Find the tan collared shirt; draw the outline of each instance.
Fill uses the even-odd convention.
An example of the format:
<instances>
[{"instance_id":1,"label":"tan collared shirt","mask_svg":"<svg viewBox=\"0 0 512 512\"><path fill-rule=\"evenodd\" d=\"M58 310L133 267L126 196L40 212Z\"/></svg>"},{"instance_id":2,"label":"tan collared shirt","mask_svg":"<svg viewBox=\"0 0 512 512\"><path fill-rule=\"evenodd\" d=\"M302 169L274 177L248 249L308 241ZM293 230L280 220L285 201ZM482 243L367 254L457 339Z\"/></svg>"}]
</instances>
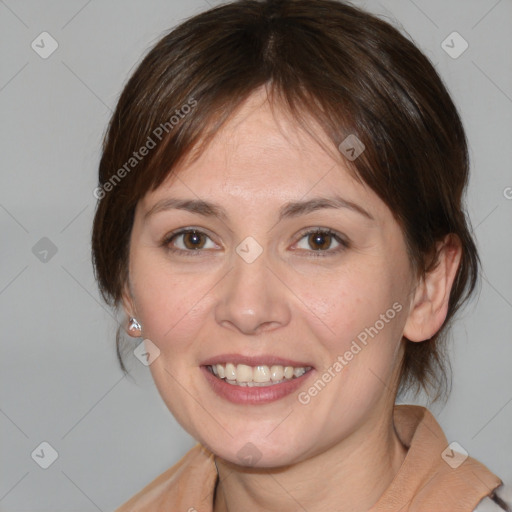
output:
<instances>
[{"instance_id":1,"label":"tan collared shirt","mask_svg":"<svg viewBox=\"0 0 512 512\"><path fill-rule=\"evenodd\" d=\"M470 457L465 458L448 447L448 442L441 428L433 416L426 408L412 405L394 405L394 423L399 438L408 449L407 455L391 483L369 512L472 512L481 500L502 484L501 480L478 461ZM212 512L214 492L218 477L212 453L198 443L178 462L155 479L114 512Z\"/></svg>"}]
</instances>

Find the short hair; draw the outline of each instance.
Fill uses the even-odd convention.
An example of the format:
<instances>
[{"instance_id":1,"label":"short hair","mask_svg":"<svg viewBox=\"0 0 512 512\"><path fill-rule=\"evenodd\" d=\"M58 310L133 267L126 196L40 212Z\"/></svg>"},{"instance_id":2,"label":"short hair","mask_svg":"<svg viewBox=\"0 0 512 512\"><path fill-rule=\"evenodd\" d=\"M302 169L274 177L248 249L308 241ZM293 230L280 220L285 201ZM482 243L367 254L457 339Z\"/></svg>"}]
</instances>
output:
<instances>
[{"instance_id":1,"label":"short hair","mask_svg":"<svg viewBox=\"0 0 512 512\"><path fill-rule=\"evenodd\" d=\"M365 150L356 160L345 160L351 173L374 191L389 208L403 231L411 264L420 278L436 264L436 243L451 232L461 240L462 256L450 294L447 316L440 330L421 344L402 338L405 345L399 381L399 392L408 390L436 392L436 400L446 388L448 362L445 352L447 329L454 314L473 292L478 279L479 259L463 203L468 180L469 162L466 137L457 109L434 66L412 41L387 22L347 3L333 0L241 0L222 5L193 16L166 34L145 56L124 87L104 138L96 196L98 200L93 226L92 253L94 272L104 301L118 307L128 275L129 243L136 204L148 192L156 189L182 160L198 154L257 87L265 87L270 103L281 105L301 127L319 126L337 149L349 135L354 135L364 144ZM120 367L126 372L120 352L120 326L115 340Z\"/></svg>"}]
</instances>

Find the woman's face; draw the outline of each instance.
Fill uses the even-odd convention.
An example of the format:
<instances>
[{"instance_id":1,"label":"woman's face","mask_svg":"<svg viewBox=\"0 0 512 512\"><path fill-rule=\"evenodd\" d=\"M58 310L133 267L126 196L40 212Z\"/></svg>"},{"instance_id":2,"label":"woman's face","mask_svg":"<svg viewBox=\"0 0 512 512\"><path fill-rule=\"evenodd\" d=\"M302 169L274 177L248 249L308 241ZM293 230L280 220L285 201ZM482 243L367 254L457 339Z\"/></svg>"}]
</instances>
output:
<instances>
[{"instance_id":1,"label":"woman's face","mask_svg":"<svg viewBox=\"0 0 512 512\"><path fill-rule=\"evenodd\" d=\"M143 337L157 346L161 354L149 365L158 390L173 415L191 435L225 460L270 467L297 462L319 453L370 425L381 422L392 407L404 325L410 308L413 280L403 235L387 206L368 188L355 181L343 165L343 157L335 160L294 124L279 116L279 128L262 93L258 90L222 130L196 162L179 166L177 178L170 178L155 191L146 195L137 205L130 246L130 296L124 303L143 326ZM221 364L216 376L207 368L215 363ZM294 367L297 377L289 379L289 366ZM230 377L230 383L220 377L223 371ZM246 385L247 380L259 381L259 385ZM197 233L178 234L193 228Z\"/></svg>"}]
</instances>

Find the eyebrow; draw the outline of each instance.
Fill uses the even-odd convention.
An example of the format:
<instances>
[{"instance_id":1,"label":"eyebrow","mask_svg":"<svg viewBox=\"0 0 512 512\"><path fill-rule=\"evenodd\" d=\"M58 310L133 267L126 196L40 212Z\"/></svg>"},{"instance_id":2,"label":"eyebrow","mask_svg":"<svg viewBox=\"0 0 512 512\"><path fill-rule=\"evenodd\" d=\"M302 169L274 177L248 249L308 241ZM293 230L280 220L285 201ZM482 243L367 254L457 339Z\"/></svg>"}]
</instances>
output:
<instances>
[{"instance_id":1,"label":"eyebrow","mask_svg":"<svg viewBox=\"0 0 512 512\"><path fill-rule=\"evenodd\" d=\"M284 219L296 217L324 209L338 209L345 208L360 214L365 217L371 220L376 220L369 212L356 203L347 200L339 196L334 196L330 197L317 197L303 201L288 202L280 208L279 215L279 221ZM215 217L227 222L228 216L225 210L220 206L210 202L202 200L194 200L174 198L168 198L157 202L144 214L144 222L151 216L157 213L174 209L184 210L207 217Z\"/></svg>"}]
</instances>

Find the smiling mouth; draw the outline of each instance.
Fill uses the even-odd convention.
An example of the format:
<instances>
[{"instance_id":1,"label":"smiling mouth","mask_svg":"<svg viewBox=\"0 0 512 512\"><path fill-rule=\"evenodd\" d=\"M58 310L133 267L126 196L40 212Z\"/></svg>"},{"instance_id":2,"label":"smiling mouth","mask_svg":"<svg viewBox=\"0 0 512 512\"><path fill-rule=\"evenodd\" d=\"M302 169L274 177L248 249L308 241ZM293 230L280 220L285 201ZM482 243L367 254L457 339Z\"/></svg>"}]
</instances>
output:
<instances>
[{"instance_id":1,"label":"smiling mouth","mask_svg":"<svg viewBox=\"0 0 512 512\"><path fill-rule=\"evenodd\" d=\"M235 386L250 387L266 387L275 385L295 379L300 377L312 369L312 366L299 367L276 365L269 366L265 365L250 366L243 364L224 363L205 366L208 370L219 379L223 380L227 383Z\"/></svg>"}]
</instances>

